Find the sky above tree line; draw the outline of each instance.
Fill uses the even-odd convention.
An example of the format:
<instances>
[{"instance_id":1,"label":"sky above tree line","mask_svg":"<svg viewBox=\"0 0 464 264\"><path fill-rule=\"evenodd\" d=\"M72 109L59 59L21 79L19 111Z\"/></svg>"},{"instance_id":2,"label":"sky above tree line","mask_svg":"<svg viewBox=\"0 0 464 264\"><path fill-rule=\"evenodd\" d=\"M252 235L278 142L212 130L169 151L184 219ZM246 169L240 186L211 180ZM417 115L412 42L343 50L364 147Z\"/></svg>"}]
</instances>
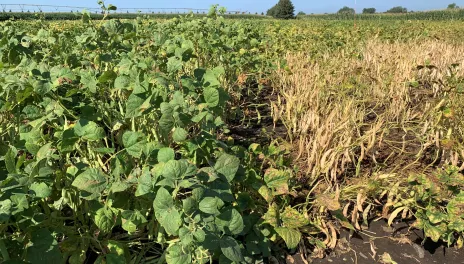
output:
<instances>
[{"instance_id":1,"label":"sky above tree line","mask_svg":"<svg viewBox=\"0 0 464 264\"><path fill-rule=\"evenodd\" d=\"M344 6L355 8L358 13L364 8L374 7L379 12L383 12L395 6L401 6L405 7L409 10L418 11L445 9L450 4L454 2L459 6L464 6L464 0L451 1L435 0L392 0L388 1L382 0L326 0L322 1L300 0L293 0L296 13L302 11L306 13L334 13ZM122 8L190 8L207 9L213 4L218 4L225 7L230 11L245 11L254 13L257 12L265 12L275 4L279 0L186 0L164 1L134 0L129 1L119 0L106 0L106 4L112 4ZM0 4L24 4L72 6L85 7L98 7L96 0L65 1L59 0L1 0Z\"/></svg>"}]
</instances>

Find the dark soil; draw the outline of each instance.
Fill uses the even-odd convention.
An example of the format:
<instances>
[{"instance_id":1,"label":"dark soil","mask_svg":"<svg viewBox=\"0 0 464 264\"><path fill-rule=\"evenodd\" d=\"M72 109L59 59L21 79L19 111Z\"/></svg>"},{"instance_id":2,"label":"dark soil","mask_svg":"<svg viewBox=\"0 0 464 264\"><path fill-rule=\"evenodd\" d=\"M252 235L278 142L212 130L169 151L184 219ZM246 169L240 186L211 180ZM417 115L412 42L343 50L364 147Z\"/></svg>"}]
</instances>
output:
<instances>
[{"instance_id":1,"label":"dark soil","mask_svg":"<svg viewBox=\"0 0 464 264\"><path fill-rule=\"evenodd\" d=\"M423 232L419 230L410 228L407 223L398 223L389 228L384 220L376 222L372 222L370 228L364 232L355 235L350 238L349 233L342 230L337 248L324 259L314 259L312 263L317 264L345 264L349 263L362 264L382 263L391 264L397 263L400 264L406 263L407 264L455 264L464 263L464 249L449 248L445 245L440 243L435 243L428 239L424 241ZM384 254L388 254L393 262L388 262Z\"/></svg>"}]
</instances>

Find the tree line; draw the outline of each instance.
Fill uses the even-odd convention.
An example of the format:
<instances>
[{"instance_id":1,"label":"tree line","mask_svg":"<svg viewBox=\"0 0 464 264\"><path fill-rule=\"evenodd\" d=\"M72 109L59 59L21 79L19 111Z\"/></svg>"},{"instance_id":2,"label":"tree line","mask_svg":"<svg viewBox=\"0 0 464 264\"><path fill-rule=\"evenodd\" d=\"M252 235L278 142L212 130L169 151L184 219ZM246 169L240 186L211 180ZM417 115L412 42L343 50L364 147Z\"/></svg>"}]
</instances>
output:
<instances>
[{"instance_id":1,"label":"tree line","mask_svg":"<svg viewBox=\"0 0 464 264\"><path fill-rule=\"evenodd\" d=\"M267 11L267 16L271 16L275 18L284 19L291 19L295 18L295 8L291 0L278 0L280 1ZM386 11L386 13L408 13L408 9L404 7L400 6L396 6ZM343 6L337 13L342 14L354 14L356 13L355 9L347 6ZM362 12L364 14L373 14L377 13L376 8L364 8ZM459 9L456 3L453 3L448 5L447 9ZM297 16L301 16L306 15L305 13L300 11ZM409 11L412 12L414 11Z\"/></svg>"}]
</instances>

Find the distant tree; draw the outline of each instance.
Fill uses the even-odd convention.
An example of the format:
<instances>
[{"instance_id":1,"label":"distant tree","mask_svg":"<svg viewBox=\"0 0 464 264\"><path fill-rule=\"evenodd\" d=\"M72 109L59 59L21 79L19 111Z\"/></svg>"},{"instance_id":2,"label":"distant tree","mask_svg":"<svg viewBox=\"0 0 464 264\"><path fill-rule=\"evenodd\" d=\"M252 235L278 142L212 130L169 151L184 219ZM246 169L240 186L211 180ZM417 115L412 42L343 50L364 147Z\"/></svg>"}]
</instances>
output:
<instances>
[{"instance_id":1,"label":"distant tree","mask_svg":"<svg viewBox=\"0 0 464 264\"><path fill-rule=\"evenodd\" d=\"M279 2L274 6L270 9L268 10L267 15L270 16L281 19L291 19L295 18L294 11L295 13L294 6L291 1L292 0L279 0Z\"/></svg>"},{"instance_id":2,"label":"distant tree","mask_svg":"<svg viewBox=\"0 0 464 264\"><path fill-rule=\"evenodd\" d=\"M376 13L376 9L374 8L364 8L362 12L364 14L372 14Z\"/></svg>"},{"instance_id":3,"label":"distant tree","mask_svg":"<svg viewBox=\"0 0 464 264\"><path fill-rule=\"evenodd\" d=\"M453 4L449 4L447 8L450 9L458 9L459 8L456 3L451 3Z\"/></svg>"},{"instance_id":4,"label":"distant tree","mask_svg":"<svg viewBox=\"0 0 464 264\"><path fill-rule=\"evenodd\" d=\"M306 13L302 11L301 11L299 12L298 12L297 16L302 16L306 15Z\"/></svg>"},{"instance_id":5,"label":"distant tree","mask_svg":"<svg viewBox=\"0 0 464 264\"><path fill-rule=\"evenodd\" d=\"M355 14L355 10L354 9L347 6L344 6L344 7L340 9L337 13L342 14Z\"/></svg>"},{"instance_id":6,"label":"distant tree","mask_svg":"<svg viewBox=\"0 0 464 264\"><path fill-rule=\"evenodd\" d=\"M264 12L261 12L261 15L264 16Z\"/></svg>"},{"instance_id":7,"label":"distant tree","mask_svg":"<svg viewBox=\"0 0 464 264\"><path fill-rule=\"evenodd\" d=\"M406 10L408 9L401 6L396 6L398 7L394 7L388 10L387 13L405 13L409 12Z\"/></svg>"},{"instance_id":8,"label":"distant tree","mask_svg":"<svg viewBox=\"0 0 464 264\"><path fill-rule=\"evenodd\" d=\"M277 4L275 5L267 11L267 16L270 16L275 17L277 12L278 6Z\"/></svg>"}]
</instances>

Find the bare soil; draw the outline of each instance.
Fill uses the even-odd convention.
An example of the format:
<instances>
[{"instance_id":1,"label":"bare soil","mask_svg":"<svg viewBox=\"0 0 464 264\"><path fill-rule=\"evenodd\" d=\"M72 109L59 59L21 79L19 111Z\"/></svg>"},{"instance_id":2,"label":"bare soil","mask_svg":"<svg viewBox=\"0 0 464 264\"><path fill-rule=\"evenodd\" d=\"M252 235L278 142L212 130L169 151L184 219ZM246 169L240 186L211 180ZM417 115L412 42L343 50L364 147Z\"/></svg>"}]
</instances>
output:
<instances>
[{"instance_id":1,"label":"bare soil","mask_svg":"<svg viewBox=\"0 0 464 264\"><path fill-rule=\"evenodd\" d=\"M407 223L402 222L394 224L392 227L388 227L385 221L380 221L376 222L372 222L369 230L356 234L350 238L349 232L343 231L340 236L340 241L336 249L323 259L314 259L312 263L317 264L348 264L352 263L357 264L366 264L379 263L392 264L396 263L401 264L457 264L464 263L464 249L449 248L445 245L441 243L435 243L427 238L424 242L423 232L419 230L410 228ZM387 253L390 258L393 262L389 261L388 257Z\"/></svg>"}]
</instances>

